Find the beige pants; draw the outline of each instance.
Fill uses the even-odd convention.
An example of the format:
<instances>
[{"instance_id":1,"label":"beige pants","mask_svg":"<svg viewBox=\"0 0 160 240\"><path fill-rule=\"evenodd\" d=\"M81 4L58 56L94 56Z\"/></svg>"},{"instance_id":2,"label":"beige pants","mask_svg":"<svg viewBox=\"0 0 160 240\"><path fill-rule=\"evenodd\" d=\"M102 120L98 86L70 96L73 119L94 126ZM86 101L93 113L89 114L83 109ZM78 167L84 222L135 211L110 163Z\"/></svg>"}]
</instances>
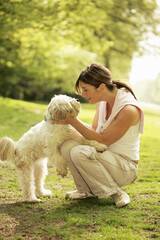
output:
<instances>
[{"instance_id":1,"label":"beige pants","mask_svg":"<svg viewBox=\"0 0 160 240\"><path fill-rule=\"evenodd\" d=\"M137 170L138 168L136 164L131 161L124 159L123 157L108 150L102 153L96 152L95 148L89 146L83 145L78 145L78 143L72 140L70 140L63 143L60 150L62 155L66 160L69 168L73 177L74 181L78 191L82 193L83 192L91 192L99 198L105 198L114 194L120 190L120 187L127 185L135 181L137 177Z\"/></svg>"}]
</instances>

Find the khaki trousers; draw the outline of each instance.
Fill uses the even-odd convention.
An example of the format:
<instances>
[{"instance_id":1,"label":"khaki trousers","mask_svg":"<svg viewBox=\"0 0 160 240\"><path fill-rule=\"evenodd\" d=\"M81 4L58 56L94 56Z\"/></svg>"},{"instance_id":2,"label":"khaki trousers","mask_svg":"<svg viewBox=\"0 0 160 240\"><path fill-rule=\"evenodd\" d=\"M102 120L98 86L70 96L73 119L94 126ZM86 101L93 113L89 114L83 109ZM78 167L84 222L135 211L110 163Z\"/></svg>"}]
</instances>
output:
<instances>
[{"instance_id":1,"label":"khaki trousers","mask_svg":"<svg viewBox=\"0 0 160 240\"><path fill-rule=\"evenodd\" d=\"M85 145L78 145L78 143L72 140L64 142L61 146L60 150L62 155L67 162L67 165L70 170L74 180L77 190L82 193L86 192L90 192L99 198L105 198L112 195L116 193L120 190L120 187L127 185L135 181L137 177L137 172L138 168L136 164L129 160L125 159L121 156L108 150L102 153L96 152L95 148Z\"/></svg>"}]
</instances>

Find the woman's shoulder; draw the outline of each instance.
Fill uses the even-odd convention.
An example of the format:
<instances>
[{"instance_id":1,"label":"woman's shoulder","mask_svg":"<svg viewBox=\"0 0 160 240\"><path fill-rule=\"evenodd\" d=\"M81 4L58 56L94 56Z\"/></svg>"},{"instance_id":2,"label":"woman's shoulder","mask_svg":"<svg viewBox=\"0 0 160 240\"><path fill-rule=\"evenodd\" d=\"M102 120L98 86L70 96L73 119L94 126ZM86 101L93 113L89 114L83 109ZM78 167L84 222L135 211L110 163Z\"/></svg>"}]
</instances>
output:
<instances>
[{"instance_id":1,"label":"woman's shoulder","mask_svg":"<svg viewBox=\"0 0 160 240\"><path fill-rule=\"evenodd\" d=\"M127 105L125 105L117 115L117 118L120 114L122 117L122 114L125 118L130 119L132 119L133 123L132 123L133 125L137 124L140 120L140 116L141 116L140 110L137 106L129 104Z\"/></svg>"}]
</instances>

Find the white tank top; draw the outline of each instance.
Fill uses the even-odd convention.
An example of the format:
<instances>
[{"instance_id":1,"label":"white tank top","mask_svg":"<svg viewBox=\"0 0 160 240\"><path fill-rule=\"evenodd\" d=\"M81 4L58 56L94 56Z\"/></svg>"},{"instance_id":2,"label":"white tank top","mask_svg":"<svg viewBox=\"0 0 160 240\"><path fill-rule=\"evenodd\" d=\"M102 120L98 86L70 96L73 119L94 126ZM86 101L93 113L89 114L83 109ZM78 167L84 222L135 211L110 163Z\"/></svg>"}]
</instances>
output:
<instances>
[{"instance_id":1,"label":"white tank top","mask_svg":"<svg viewBox=\"0 0 160 240\"><path fill-rule=\"evenodd\" d=\"M107 113L106 106L107 102L102 101L101 103L100 101L99 112L98 126L96 130L96 131L102 134L109 125L114 119L121 109L126 105L133 105L139 108L141 114L140 118L140 122L136 125L135 126L131 126L128 130L124 135L124 136L114 143L108 146L108 150L109 150L118 154L128 159L133 160L139 160L139 143L140 133L143 133L144 125L144 114L138 102L131 93L124 88L120 88L122 89L118 89L112 111L107 121L106 118Z\"/></svg>"}]
</instances>

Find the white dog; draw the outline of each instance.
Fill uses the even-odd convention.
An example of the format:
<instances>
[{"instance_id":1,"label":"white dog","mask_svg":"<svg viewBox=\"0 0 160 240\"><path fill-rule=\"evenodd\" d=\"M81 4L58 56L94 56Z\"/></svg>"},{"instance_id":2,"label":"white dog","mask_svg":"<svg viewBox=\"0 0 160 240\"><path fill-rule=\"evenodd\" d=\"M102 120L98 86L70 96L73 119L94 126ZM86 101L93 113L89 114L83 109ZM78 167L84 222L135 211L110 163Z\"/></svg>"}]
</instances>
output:
<instances>
[{"instance_id":1,"label":"white dog","mask_svg":"<svg viewBox=\"0 0 160 240\"><path fill-rule=\"evenodd\" d=\"M44 184L45 178L47 174L47 161L48 159L55 164L57 172L62 176L67 176L67 166L65 161L62 157L59 150L62 143L67 140L72 139L76 140L79 144L83 144L93 146L98 151L104 151L108 148L104 145L92 140L88 140L81 136L74 128L69 125L64 125L54 124L52 120L61 120L65 118L67 112L70 112L73 116L77 116L79 114L81 107L80 103L74 98L64 95L58 95L52 98L47 108L46 113L45 119L38 124L33 127L20 138L18 142L14 142L12 139L5 137L1 139L0 146L0 160L4 161L7 160L11 161L16 167L18 171L18 174L22 190L22 200L29 202L38 202L41 200L36 197L39 196L47 196L51 195L51 191L44 189Z\"/></svg>"}]
</instances>

